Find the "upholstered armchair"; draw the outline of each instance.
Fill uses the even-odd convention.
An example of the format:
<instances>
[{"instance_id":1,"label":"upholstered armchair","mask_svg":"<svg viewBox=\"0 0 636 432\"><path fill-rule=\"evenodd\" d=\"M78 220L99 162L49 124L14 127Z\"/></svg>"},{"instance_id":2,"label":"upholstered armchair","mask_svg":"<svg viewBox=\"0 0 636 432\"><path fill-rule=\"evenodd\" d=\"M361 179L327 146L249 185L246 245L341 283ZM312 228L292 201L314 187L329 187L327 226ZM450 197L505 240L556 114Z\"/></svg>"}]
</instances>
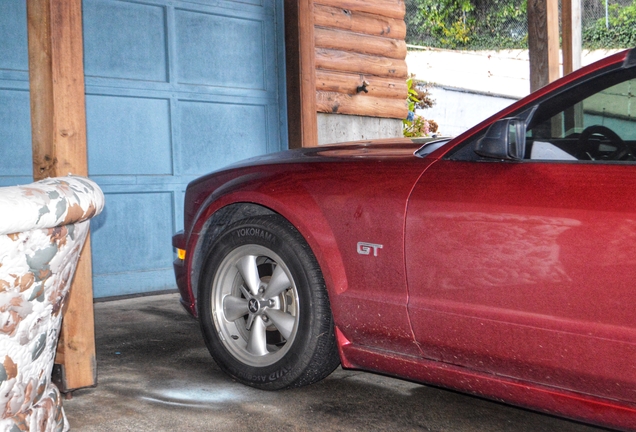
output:
<instances>
[{"instance_id":1,"label":"upholstered armchair","mask_svg":"<svg viewBox=\"0 0 636 432\"><path fill-rule=\"evenodd\" d=\"M51 382L51 375L65 302L81 251L89 229L89 219L101 212L105 201L102 192L94 182L82 177L71 176L47 179L27 185L0 188L0 431L59 431L68 430L59 391Z\"/></svg>"}]
</instances>

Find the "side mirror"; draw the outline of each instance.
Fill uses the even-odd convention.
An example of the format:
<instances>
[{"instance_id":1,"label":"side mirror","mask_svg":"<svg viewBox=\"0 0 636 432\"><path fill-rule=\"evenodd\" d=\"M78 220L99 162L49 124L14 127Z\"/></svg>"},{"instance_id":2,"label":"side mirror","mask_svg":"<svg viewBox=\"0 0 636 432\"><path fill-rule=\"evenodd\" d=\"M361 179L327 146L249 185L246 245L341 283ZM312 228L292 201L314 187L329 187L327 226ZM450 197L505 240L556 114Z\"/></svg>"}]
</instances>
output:
<instances>
[{"instance_id":1,"label":"side mirror","mask_svg":"<svg viewBox=\"0 0 636 432\"><path fill-rule=\"evenodd\" d=\"M490 126L484 137L477 141L475 152L479 155L485 157L508 160L522 160L524 156L526 144L526 121L518 118L506 118L497 121Z\"/></svg>"}]
</instances>

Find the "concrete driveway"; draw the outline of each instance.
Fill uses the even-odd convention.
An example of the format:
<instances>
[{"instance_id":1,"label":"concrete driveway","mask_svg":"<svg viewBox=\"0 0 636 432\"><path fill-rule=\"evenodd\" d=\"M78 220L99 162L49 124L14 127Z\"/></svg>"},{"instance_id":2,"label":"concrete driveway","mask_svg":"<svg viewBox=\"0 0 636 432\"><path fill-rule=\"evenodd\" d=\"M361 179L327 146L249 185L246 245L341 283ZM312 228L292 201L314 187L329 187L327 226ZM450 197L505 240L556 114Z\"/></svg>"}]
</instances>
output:
<instances>
[{"instance_id":1,"label":"concrete driveway","mask_svg":"<svg viewBox=\"0 0 636 432\"><path fill-rule=\"evenodd\" d=\"M527 431L592 432L600 429L452 392L374 374L339 369L322 382L305 388L276 392L259 391L234 382L218 369L208 353L199 334L198 324L182 310L176 294L160 295L99 303L95 305L99 385L95 388L79 390L64 405L72 431L253 431L257 432L308 431Z\"/></svg>"}]
</instances>

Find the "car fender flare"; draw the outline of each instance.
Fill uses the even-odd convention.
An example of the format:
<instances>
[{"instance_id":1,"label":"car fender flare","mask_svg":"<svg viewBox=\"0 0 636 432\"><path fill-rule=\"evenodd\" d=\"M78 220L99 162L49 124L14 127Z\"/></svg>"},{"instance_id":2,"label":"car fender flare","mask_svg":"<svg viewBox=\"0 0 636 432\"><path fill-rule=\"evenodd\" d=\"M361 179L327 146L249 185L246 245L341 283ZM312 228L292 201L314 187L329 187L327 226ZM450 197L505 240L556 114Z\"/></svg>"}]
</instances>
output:
<instances>
[{"instance_id":1,"label":"car fender flare","mask_svg":"<svg viewBox=\"0 0 636 432\"><path fill-rule=\"evenodd\" d=\"M332 306L332 310L339 310L332 305L338 301L338 294L345 292L348 287L347 279L343 260L335 241L333 231L319 208L308 194L294 195L293 206L288 204L289 200L277 200L268 195L252 191L234 191L220 196L216 195L213 199L207 200L209 204L199 211L187 240L187 250L192 251L186 259L187 272L193 292L191 310L196 313L196 302L199 273L196 269L198 264L205 258L206 249L216 236L209 230L213 229L211 222L215 220L215 216L233 206L259 207L263 210L261 214L276 213L288 220L299 232L307 243L315 257L321 269ZM339 322L338 317L334 316L335 324ZM310 225L305 221L311 221Z\"/></svg>"}]
</instances>

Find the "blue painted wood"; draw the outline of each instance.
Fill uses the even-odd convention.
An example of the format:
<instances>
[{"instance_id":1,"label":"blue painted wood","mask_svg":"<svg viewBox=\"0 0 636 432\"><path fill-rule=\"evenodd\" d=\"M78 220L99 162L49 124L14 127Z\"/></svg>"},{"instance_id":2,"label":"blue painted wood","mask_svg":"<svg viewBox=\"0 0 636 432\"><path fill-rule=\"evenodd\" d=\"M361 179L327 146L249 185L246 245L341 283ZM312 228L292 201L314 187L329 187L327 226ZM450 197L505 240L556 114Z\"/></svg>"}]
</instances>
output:
<instances>
[{"instance_id":1,"label":"blue painted wood","mask_svg":"<svg viewBox=\"0 0 636 432\"><path fill-rule=\"evenodd\" d=\"M140 4L108 0L90 0L83 2L83 22L85 57L85 75L137 80L166 82L168 75L167 71L166 38L166 8L159 5Z\"/></svg>"},{"instance_id":2,"label":"blue painted wood","mask_svg":"<svg viewBox=\"0 0 636 432\"><path fill-rule=\"evenodd\" d=\"M32 154L31 143L30 104L28 90L8 89L0 89L0 137L2 145L0 145L0 172L3 177L8 177L6 185L12 185L11 177L17 177L24 176L32 178Z\"/></svg>"},{"instance_id":3,"label":"blue painted wood","mask_svg":"<svg viewBox=\"0 0 636 432\"><path fill-rule=\"evenodd\" d=\"M225 104L221 103L205 102L179 101L177 105L177 119L180 129L179 140L181 144L180 162L176 169L183 174L195 176L203 172L219 169L247 157L259 155L267 153L268 138L267 133L267 107L260 105Z\"/></svg>"},{"instance_id":4,"label":"blue painted wood","mask_svg":"<svg viewBox=\"0 0 636 432\"><path fill-rule=\"evenodd\" d=\"M30 112L28 86L28 57L26 11L26 2L22 0L1 0L0 5L0 187L32 182L32 158Z\"/></svg>"},{"instance_id":5,"label":"blue painted wood","mask_svg":"<svg viewBox=\"0 0 636 432\"><path fill-rule=\"evenodd\" d=\"M134 175L169 175L173 174L169 99L161 99L96 95L86 95L88 142L88 154L89 172L91 176Z\"/></svg>"},{"instance_id":6,"label":"blue painted wood","mask_svg":"<svg viewBox=\"0 0 636 432\"><path fill-rule=\"evenodd\" d=\"M26 2L23 0L1 0L0 5L0 70L24 71L28 71L27 25L26 22Z\"/></svg>"},{"instance_id":7,"label":"blue painted wood","mask_svg":"<svg viewBox=\"0 0 636 432\"><path fill-rule=\"evenodd\" d=\"M217 14L196 12L188 10L175 10L177 66L178 83L223 87L265 90L264 59L266 55L263 42L264 22L258 19L228 17L220 14L227 12L221 10Z\"/></svg>"},{"instance_id":8,"label":"blue painted wood","mask_svg":"<svg viewBox=\"0 0 636 432\"><path fill-rule=\"evenodd\" d=\"M204 5L216 6L221 5L228 2L226 2L222 0L190 0L191 3L196 3ZM240 5L241 3L248 4L259 5L263 5L264 1L265 0L240 0L242 1L234 2Z\"/></svg>"},{"instance_id":9,"label":"blue painted wood","mask_svg":"<svg viewBox=\"0 0 636 432\"><path fill-rule=\"evenodd\" d=\"M170 289L174 288L172 269L164 264L173 259L172 250L165 247L165 242L170 240L173 232L172 209L174 205L174 198L170 192L161 191L155 192L119 192L105 194L107 204L101 214L91 221L91 226L93 265L93 290L97 297L104 297L137 294L141 292ZM122 216L135 215L131 217Z\"/></svg>"},{"instance_id":10,"label":"blue painted wood","mask_svg":"<svg viewBox=\"0 0 636 432\"><path fill-rule=\"evenodd\" d=\"M283 67L282 10L282 2L240 1L142 1L84 0L84 17L89 174L107 193L106 211L92 223L94 293L96 297L128 294L173 288L171 235L183 225L182 209L185 186L194 178L244 158L287 148Z\"/></svg>"},{"instance_id":11,"label":"blue painted wood","mask_svg":"<svg viewBox=\"0 0 636 432\"><path fill-rule=\"evenodd\" d=\"M287 148L282 0L191 0L83 0L83 7L89 174L107 194L105 211L91 222L95 298L122 295L175 288L172 263L171 235L183 226L182 210L185 188L188 181L241 159ZM0 114L0 136L12 138L11 146L4 139L0 145L0 184L30 182L31 161L26 32L26 12L23 0L0 0Z\"/></svg>"}]
</instances>

